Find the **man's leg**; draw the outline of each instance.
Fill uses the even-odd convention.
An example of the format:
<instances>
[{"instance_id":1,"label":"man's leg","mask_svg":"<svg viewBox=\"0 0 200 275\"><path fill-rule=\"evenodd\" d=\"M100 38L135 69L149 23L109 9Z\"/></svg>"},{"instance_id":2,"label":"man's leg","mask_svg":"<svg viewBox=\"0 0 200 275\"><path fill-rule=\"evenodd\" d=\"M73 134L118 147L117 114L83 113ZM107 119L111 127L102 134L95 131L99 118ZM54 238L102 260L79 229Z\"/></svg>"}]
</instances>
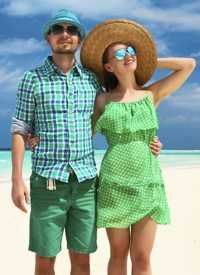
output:
<instances>
[{"instance_id":1,"label":"man's leg","mask_svg":"<svg viewBox=\"0 0 200 275\"><path fill-rule=\"evenodd\" d=\"M69 210L68 214L68 218L66 224L66 235L69 252L71 263L71 275L90 275L89 254L96 251L97 247L96 242L96 236L97 232L96 223L96 179L88 180L82 183L78 183L75 176L70 178L70 183L72 187L72 206Z\"/></svg>"},{"instance_id":2,"label":"man's leg","mask_svg":"<svg viewBox=\"0 0 200 275\"><path fill-rule=\"evenodd\" d=\"M69 207L69 203L67 199L70 194L69 186L65 183L57 182L57 189L53 191L46 190L46 179L34 173L33 173L30 180L31 188L31 204L30 227L30 231L29 250L36 253L35 275L55 275L54 266L56 255L61 251L61 245L62 237L66 222L67 218L67 211Z\"/></svg>"},{"instance_id":3,"label":"man's leg","mask_svg":"<svg viewBox=\"0 0 200 275\"><path fill-rule=\"evenodd\" d=\"M90 254L82 254L74 252L69 252L70 259L71 263L71 275L89 275L90 273L89 255Z\"/></svg>"},{"instance_id":4,"label":"man's leg","mask_svg":"<svg viewBox=\"0 0 200 275\"><path fill-rule=\"evenodd\" d=\"M35 261L35 275L55 275L54 267L55 263L56 257L46 257L40 256L36 254Z\"/></svg>"}]
</instances>

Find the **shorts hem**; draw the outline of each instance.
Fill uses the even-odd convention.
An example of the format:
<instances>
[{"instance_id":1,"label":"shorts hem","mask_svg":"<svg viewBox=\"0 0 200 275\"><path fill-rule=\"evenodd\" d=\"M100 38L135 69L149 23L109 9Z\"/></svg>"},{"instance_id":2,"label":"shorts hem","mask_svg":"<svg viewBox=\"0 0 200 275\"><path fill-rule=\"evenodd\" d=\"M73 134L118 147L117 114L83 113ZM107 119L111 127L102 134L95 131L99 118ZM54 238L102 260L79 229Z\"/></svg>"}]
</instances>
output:
<instances>
[{"instance_id":1,"label":"shorts hem","mask_svg":"<svg viewBox=\"0 0 200 275\"><path fill-rule=\"evenodd\" d=\"M44 253L39 250L35 249L29 247L28 250L28 251L33 252L40 256L45 257L50 257L48 258L53 257L54 257L58 255L59 254L61 250L59 250L54 253Z\"/></svg>"},{"instance_id":2,"label":"shorts hem","mask_svg":"<svg viewBox=\"0 0 200 275\"><path fill-rule=\"evenodd\" d=\"M68 250L72 252L83 254L89 254L93 253L97 251L97 247L93 249L88 250L84 249L86 250L79 250L71 247L67 247Z\"/></svg>"}]
</instances>

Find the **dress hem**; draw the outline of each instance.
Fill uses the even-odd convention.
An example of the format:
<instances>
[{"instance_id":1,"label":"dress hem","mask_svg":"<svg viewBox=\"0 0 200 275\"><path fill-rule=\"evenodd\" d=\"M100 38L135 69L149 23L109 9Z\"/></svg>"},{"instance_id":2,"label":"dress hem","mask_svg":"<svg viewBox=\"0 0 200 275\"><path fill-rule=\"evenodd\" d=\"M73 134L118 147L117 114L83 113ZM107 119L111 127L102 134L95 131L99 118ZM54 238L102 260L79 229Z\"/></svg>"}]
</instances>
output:
<instances>
[{"instance_id":1,"label":"dress hem","mask_svg":"<svg viewBox=\"0 0 200 275\"><path fill-rule=\"evenodd\" d=\"M154 218L152 217L154 216L146 215L145 216L141 218L134 222L130 222L129 224L110 224L98 225L97 223L97 228L127 228L137 223L146 217L148 217L152 219L152 220L156 222L156 224L161 225L167 225L171 224L171 220L170 220L166 222L162 222L158 221Z\"/></svg>"}]
</instances>

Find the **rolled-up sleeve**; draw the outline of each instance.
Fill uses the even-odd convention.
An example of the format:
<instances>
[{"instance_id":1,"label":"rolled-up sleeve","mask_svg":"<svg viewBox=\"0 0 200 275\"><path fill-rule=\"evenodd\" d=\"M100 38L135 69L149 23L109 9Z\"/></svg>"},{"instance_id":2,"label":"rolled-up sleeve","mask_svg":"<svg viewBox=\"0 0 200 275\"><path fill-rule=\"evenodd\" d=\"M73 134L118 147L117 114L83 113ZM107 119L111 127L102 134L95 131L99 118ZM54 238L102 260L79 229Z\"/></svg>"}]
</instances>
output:
<instances>
[{"instance_id":1,"label":"rolled-up sleeve","mask_svg":"<svg viewBox=\"0 0 200 275\"><path fill-rule=\"evenodd\" d=\"M30 128L34 128L33 127L35 112L35 100L34 96L35 82L35 77L32 72L29 71L24 74L24 76L20 82L18 86L17 98L16 107L16 111L14 117L18 120L22 121L27 124Z\"/></svg>"},{"instance_id":2,"label":"rolled-up sleeve","mask_svg":"<svg viewBox=\"0 0 200 275\"><path fill-rule=\"evenodd\" d=\"M14 117L13 116L11 123L11 134L20 133L18 134L27 135L28 133L32 133L33 131L33 129L27 124L23 121L19 120Z\"/></svg>"}]
</instances>

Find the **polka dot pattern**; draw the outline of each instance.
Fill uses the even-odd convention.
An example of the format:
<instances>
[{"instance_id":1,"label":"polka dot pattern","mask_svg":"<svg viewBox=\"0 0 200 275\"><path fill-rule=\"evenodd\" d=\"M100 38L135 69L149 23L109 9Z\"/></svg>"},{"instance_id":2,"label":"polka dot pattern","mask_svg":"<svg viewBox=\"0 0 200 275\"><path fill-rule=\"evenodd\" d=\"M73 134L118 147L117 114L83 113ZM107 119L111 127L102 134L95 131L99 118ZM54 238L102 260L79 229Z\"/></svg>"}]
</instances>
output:
<instances>
[{"instance_id":1,"label":"polka dot pattern","mask_svg":"<svg viewBox=\"0 0 200 275\"><path fill-rule=\"evenodd\" d=\"M160 224L166 224L170 223L170 213L167 201L164 183L158 159L150 151L149 144L156 134L158 127L158 122L154 106L150 96L146 96L138 101L127 103L123 103L111 102L106 105L105 110L97 122L96 131L100 132L105 135L109 146L102 160L99 177L99 184L97 202L98 206L97 227L109 227L122 228L127 227L137 222L146 216L149 216Z\"/></svg>"}]
</instances>

